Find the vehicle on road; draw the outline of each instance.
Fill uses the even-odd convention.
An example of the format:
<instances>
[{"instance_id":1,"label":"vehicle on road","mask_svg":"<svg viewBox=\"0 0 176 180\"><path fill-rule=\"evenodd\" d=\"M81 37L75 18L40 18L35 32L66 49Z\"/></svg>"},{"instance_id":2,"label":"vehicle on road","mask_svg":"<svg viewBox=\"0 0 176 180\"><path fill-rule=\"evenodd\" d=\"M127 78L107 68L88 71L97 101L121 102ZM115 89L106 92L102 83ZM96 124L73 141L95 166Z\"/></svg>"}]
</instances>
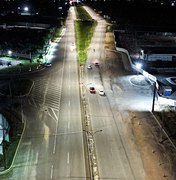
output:
<instances>
[{"instance_id":1,"label":"vehicle on road","mask_svg":"<svg viewBox=\"0 0 176 180\"><path fill-rule=\"evenodd\" d=\"M47 67L51 67L53 65L50 63L45 63L44 66Z\"/></svg>"},{"instance_id":2,"label":"vehicle on road","mask_svg":"<svg viewBox=\"0 0 176 180\"><path fill-rule=\"evenodd\" d=\"M87 69L91 70L89 69L92 69L92 67L93 66L89 65L88 64Z\"/></svg>"},{"instance_id":3,"label":"vehicle on road","mask_svg":"<svg viewBox=\"0 0 176 180\"><path fill-rule=\"evenodd\" d=\"M94 93L95 95L96 91L95 88L91 86L89 89L90 93Z\"/></svg>"},{"instance_id":4,"label":"vehicle on road","mask_svg":"<svg viewBox=\"0 0 176 180\"><path fill-rule=\"evenodd\" d=\"M70 49L71 47L71 51L73 51L74 50L76 46L75 47L75 43L72 42Z\"/></svg>"},{"instance_id":5,"label":"vehicle on road","mask_svg":"<svg viewBox=\"0 0 176 180\"><path fill-rule=\"evenodd\" d=\"M101 96L105 96L105 93L103 89L99 89L99 95Z\"/></svg>"},{"instance_id":6,"label":"vehicle on road","mask_svg":"<svg viewBox=\"0 0 176 180\"><path fill-rule=\"evenodd\" d=\"M95 61L94 64L95 66L99 67L99 65L100 65L98 61Z\"/></svg>"},{"instance_id":7,"label":"vehicle on road","mask_svg":"<svg viewBox=\"0 0 176 180\"><path fill-rule=\"evenodd\" d=\"M11 61L9 61L5 64L8 66L12 66L12 65Z\"/></svg>"}]
</instances>

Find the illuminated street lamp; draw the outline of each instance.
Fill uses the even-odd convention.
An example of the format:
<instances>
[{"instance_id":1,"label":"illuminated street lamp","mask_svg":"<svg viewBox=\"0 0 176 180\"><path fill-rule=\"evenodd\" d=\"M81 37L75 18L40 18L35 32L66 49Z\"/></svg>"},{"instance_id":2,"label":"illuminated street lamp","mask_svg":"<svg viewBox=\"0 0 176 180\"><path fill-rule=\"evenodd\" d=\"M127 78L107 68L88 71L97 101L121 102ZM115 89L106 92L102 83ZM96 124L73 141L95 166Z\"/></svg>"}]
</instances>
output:
<instances>
[{"instance_id":1,"label":"illuminated street lamp","mask_svg":"<svg viewBox=\"0 0 176 180\"><path fill-rule=\"evenodd\" d=\"M152 107L152 112L154 112L155 101L156 93L156 82L154 82L153 85L153 94Z\"/></svg>"},{"instance_id":2,"label":"illuminated street lamp","mask_svg":"<svg viewBox=\"0 0 176 180\"><path fill-rule=\"evenodd\" d=\"M140 63L136 63L136 65L135 65L137 69L141 69L142 68L142 64Z\"/></svg>"},{"instance_id":3,"label":"illuminated street lamp","mask_svg":"<svg viewBox=\"0 0 176 180\"><path fill-rule=\"evenodd\" d=\"M96 133L104 131L100 129L101 130L98 130L94 132L86 130L82 130L84 131L91 135L92 139Z\"/></svg>"},{"instance_id":4,"label":"illuminated street lamp","mask_svg":"<svg viewBox=\"0 0 176 180\"><path fill-rule=\"evenodd\" d=\"M12 53L11 49L10 51L9 49L7 53L9 54L7 55L9 55L13 54Z\"/></svg>"},{"instance_id":5,"label":"illuminated street lamp","mask_svg":"<svg viewBox=\"0 0 176 180\"><path fill-rule=\"evenodd\" d=\"M29 10L29 9L26 5L24 8L25 13L26 12L30 11Z\"/></svg>"},{"instance_id":6,"label":"illuminated street lamp","mask_svg":"<svg viewBox=\"0 0 176 180\"><path fill-rule=\"evenodd\" d=\"M135 64L137 71L137 75L139 75L139 73L142 67L142 64L141 63L137 63Z\"/></svg>"},{"instance_id":7,"label":"illuminated street lamp","mask_svg":"<svg viewBox=\"0 0 176 180\"><path fill-rule=\"evenodd\" d=\"M88 147L89 153L88 157L90 170L91 179L95 179L96 175L97 177L97 171L96 173L94 172L95 168L97 168L96 164L98 163L95 163L96 159L95 150L94 139L94 135L98 133L98 132L102 132L101 128L100 130L98 130L94 132L86 130L82 130L85 131L87 133Z\"/></svg>"}]
</instances>

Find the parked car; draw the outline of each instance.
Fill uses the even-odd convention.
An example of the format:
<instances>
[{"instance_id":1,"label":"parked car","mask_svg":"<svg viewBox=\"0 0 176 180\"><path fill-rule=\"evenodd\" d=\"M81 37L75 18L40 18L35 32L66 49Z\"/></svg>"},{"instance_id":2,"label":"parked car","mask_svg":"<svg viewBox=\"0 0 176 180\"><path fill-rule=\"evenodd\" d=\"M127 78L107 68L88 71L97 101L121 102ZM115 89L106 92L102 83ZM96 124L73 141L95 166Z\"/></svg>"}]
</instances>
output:
<instances>
[{"instance_id":1,"label":"parked car","mask_svg":"<svg viewBox=\"0 0 176 180\"><path fill-rule=\"evenodd\" d=\"M89 89L90 93L96 93L96 92L95 88L91 86Z\"/></svg>"}]
</instances>

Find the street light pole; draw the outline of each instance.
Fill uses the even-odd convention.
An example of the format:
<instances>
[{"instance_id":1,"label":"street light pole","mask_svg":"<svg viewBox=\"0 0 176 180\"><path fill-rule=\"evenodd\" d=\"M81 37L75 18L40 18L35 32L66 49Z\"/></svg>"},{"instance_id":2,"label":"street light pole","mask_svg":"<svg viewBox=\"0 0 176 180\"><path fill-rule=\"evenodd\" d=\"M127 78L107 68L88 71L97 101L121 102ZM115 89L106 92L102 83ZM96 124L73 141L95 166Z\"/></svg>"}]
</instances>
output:
<instances>
[{"instance_id":1,"label":"street light pole","mask_svg":"<svg viewBox=\"0 0 176 180\"><path fill-rule=\"evenodd\" d=\"M92 137L93 138L96 133L104 131L100 129L101 130L98 130L94 132L93 132L86 130L82 130L84 131L91 135Z\"/></svg>"},{"instance_id":2,"label":"street light pole","mask_svg":"<svg viewBox=\"0 0 176 180\"><path fill-rule=\"evenodd\" d=\"M154 82L153 85L153 95L152 108L152 112L154 112L155 99L156 93L156 82Z\"/></svg>"},{"instance_id":3,"label":"street light pole","mask_svg":"<svg viewBox=\"0 0 176 180\"><path fill-rule=\"evenodd\" d=\"M89 165L91 178L89 179L94 180L95 178L98 179L98 171L97 162L95 149L94 140L94 135L99 132L102 132L102 130L98 130L94 132L86 130L82 130L84 131L88 134L92 135L90 136L92 137L88 136L87 135L87 140L89 153L88 157L89 161ZM95 162L97 163L94 163Z\"/></svg>"}]
</instances>

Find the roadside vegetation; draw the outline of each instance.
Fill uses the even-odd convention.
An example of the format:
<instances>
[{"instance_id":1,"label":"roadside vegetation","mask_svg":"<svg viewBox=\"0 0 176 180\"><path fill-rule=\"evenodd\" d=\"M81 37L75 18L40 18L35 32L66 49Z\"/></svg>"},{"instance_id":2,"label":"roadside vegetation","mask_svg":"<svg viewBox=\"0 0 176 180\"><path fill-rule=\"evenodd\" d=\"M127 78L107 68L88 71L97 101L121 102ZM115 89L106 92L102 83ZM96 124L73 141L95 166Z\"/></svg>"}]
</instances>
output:
<instances>
[{"instance_id":1,"label":"roadside vegetation","mask_svg":"<svg viewBox=\"0 0 176 180\"><path fill-rule=\"evenodd\" d=\"M0 158L0 170L7 169L11 166L13 160L18 146L23 129L24 124L22 123L20 118L18 118L19 115L13 112L9 113L8 110L8 109L3 110L2 109L3 113L4 116L7 120L10 126L9 137L9 142L5 141L4 140L3 147L3 156L1 153ZM20 107L19 105L18 109L18 111Z\"/></svg>"},{"instance_id":2,"label":"roadside vegetation","mask_svg":"<svg viewBox=\"0 0 176 180\"><path fill-rule=\"evenodd\" d=\"M76 10L75 13L76 11L76 15L77 19L84 20L92 20L92 19L88 12L81 6L75 6Z\"/></svg>"},{"instance_id":3,"label":"roadside vegetation","mask_svg":"<svg viewBox=\"0 0 176 180\"><path fill-rule=\"evenodd\" d=\"M20 59L16 60L15 58L10 58L12 59L5 60L5 58L8 58L6 57L2 57L4 60L3 61L4 64L1 64L0 67L0 74L10 74L23 73L32 71L42 68L41 62L42 64L43 62L43 60L35 59L31 62L29 60L22 58L24 59Z\"/></svg>"},{"instance_id":4,"label":"roadside vegetation","mask_svg":"<svg viewBox=\"0 0 176 180\"><path fill-rule=\"evenodd\" d=\"M1 86L0 90L0 94L4 96L12 97L19 96L24 96L28 94L33 84L33 82L31 80L27 79L14 79L16 80L12 80L8 82Z\"/></svg>"},{"instance_id":5,"label":"roadside vegetation","mask_svg":"<svg viewBox=\"0 0 176 180\"><path fill-rule=\"evenodd\" d=\"M48 58L47 57L49 53L49 49L50 49L52 45L50 42L54 42L55 40L63 35L62 28L63 27L58 27L56 28L51 28L46 35L42 37L42 32L39 36L41 37L36 40L36 38L32 39L32 37L28 38L27 38L29 42L25 47L25 45L22 47L17 45L16 50L13 46L12 42L9 42L10 46L11 54L8 54L7 47L0 42L0 47L4 47L0 50L0 74L8 73L23 73L36 70L44 67L42 65L48 62ZM25 32L26 34L33 34L34 38L37 35L29 30L27 31L30 31L26 33L26 30ZM18 49L21 49L21 54L20 54ZM20 46L23 43L19 43ZM21 33L24 34L23 30ZM34 42L37 41L39 42Z\"/></svg>"},{"instance_id":6,"label":"roadside vegetation","mask_svg":"<svg viewBox=\"0 0 176 180\"><path fill-rule=\"evenodd\" d=\"M11 165L14 158L15 153L17 149L22 132L24 127L24 123L22 122L21 111L21 105L22 104L18 103L13 104L13 98L28 95L32 87L33 83L31 80L27 79L17 79L9 81L8 81L3 84L0 88L1 100L3 100L3 97L6 98L8 97L12 99L10 100L13 105L12 107L10 104L6 107L0 109L1 112L8 122L10 127L9 134L9 142L5 141L3 143L3 151L4 153L0 155L0 170L8 169Z\"/></svg>"},{"instance_id":7,"label":"roadside vegetation","mask_svg":"<svg viewBox=\"0 0 176 180\"><path fill-rule=\"evenodd\" d=\"M4 156L2 155L0 155L0 169L7 169L11 166L13 159L15 155L16 150L19 143L20 138L20 134L18 134L16 133L17 136L15 137L16 136L11 137L11 138L10 142L5 142L4 145L4 152L5 150L4 154L5 152ZM23 126L21 123L20 127L18 124L18 130L21 134L22 132Z\"/></svg>"},{"instance_id":8,"label":"roadside vegetation","mask_svg":"<svg viewBox=\"0 0 176 180\"><path fill-rule=\"evenodd\" d=\"M79 60L80 65L81 64L84 64L87 58L87 52L93 35L96 25L96 21L94 21L84 8L81 6L77 6L76 9L76 15L77 19L74 24L76 33L76 43Z\"/></svg>"},{"instance_id":9,"label":"roadside vegetation","mask_svg":"<svg viewBox=\"0 0 176 180\"><path fill-rule=\"evenodd\" d=\"M23 71L23 72L32 71L33 69L37 69L41 66L39 65L42 64L47 63L47 55L49 54L49 50L51 47L51 42L55 41L58 38L62 36L62 31L63 27L61 26L55 26L57 27L52 27L49 29L41 29L39 30L31 29L13 28L9 31L3 30L5 29L0 30L1 34L2 34L2 38L0 41L0 73L6 73L7 71L10 73L16 73ZM3 68L8 66L8 71L7 68Z\"/></svg>"},{"instance_id":10,"label":"roadside vegetation","mask_svg":"<svg viewBox=\"0 0 176 180\"><path fill-rule=\"evenodd\" d=\"M10 127L8 133L9 137L9 141L3 140L2 143L2 150L3 154L0 154L0 171L2 171L9 168L11 165L15 155L17 147L18 147L21 135L23 130L24 124L21 120L21 116L19 116L19 112L21 112L20 108L21 108L20 104L16 104L15 109L16 107L16 111L12 111L13 108L7 107L0 108L1 113L6 120L7 120Z\"/></svg>"}]
</instances>

